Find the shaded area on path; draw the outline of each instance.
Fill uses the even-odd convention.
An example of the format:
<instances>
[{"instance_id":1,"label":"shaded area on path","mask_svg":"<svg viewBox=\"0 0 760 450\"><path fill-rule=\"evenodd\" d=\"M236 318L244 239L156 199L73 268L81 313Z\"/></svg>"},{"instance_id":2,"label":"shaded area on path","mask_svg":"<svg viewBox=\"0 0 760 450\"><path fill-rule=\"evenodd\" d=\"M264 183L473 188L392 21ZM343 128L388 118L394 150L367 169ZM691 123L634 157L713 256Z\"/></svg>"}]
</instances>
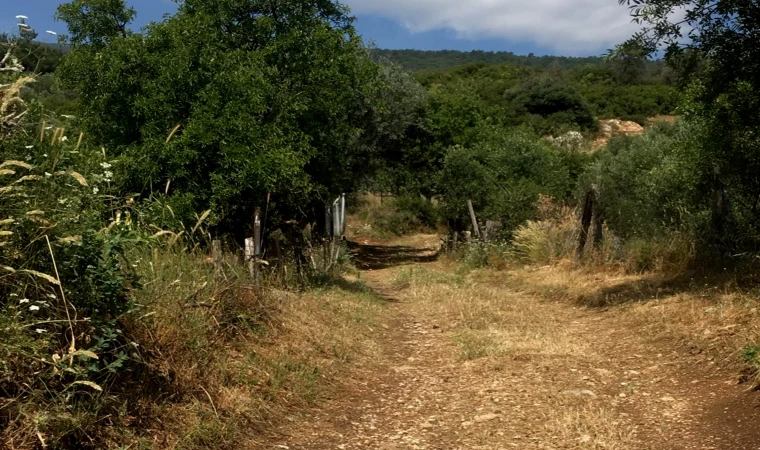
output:
<instances>
[{"instance_id":1,"label":"shaded area on path","mask_svg":"<svg viewBox=\"0 0 760 450\"><path fill-rule=\"evenodd\" d=\"M366 270L378 270L406 264L432 262L438 259L440 254L439 249L433 248L423 248L407 246L393 245L378 245L362 244L357 242L349 241L348 245L355 259L356 264L359 269Z\"/></svg>"}]
</instances>

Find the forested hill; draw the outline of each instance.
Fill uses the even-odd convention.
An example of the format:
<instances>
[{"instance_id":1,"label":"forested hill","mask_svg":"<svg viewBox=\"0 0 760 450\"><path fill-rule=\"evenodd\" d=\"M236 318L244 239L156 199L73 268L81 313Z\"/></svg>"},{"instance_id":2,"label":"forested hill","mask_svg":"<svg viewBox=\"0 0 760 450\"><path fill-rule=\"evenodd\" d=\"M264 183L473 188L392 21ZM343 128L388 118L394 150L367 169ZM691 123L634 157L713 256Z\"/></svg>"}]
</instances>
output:
<instances>
[{"instance_id":1,"label":"forested hill","mask_svg":"<svg viewBox=\"0 0 760 450\"><path fill-rule=\"evenodd\" d=\"M403 50L375 49L374 54L387 58L411 71L416 71L428 69L444 69L467 64L476 63L497 64L510 63L525 66L546 69L553 67L558 67L564 69L572 69L592 65L604 65L603 57L575 57L553 56L517 55L511 52L505 51L494 52L478 50L466 52L452 50L428 51L407 49ZM649 62L649 64L659 64L659 62Z\"/></svg>"}]
</instances>

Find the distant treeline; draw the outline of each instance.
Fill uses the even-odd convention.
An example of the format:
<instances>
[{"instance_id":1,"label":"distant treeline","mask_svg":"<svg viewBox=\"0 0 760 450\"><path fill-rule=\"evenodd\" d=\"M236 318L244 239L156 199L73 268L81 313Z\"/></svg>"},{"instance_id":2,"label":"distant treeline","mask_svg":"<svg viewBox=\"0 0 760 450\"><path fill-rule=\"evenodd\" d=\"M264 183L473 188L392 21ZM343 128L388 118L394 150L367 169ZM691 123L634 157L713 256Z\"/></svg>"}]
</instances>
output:
<instances>
[{"instance_id":1,"label":"distant treeline","mask_svg":"<svg viewBox=\"0 0 760 450\"><path fill-rule=\"evenodd\" d=\"M452 50L428 51L407 49L403 50L376 49L372 51L377 55L384 57L402 66L411 71L416 71L428 69L445 69L467 64L478 63L484 63L490 65L496 65L507 63L543 69L555 68L566 69L574 69L592 65L605 65L604 59L598 56L578 57L552 56L537 56L532 53L525 55L517 55L508 51L497 51L497 52L477 50L467 52ZM662 66L661 61L647 61L648 66Z\"/></svg>"}]
</instances>

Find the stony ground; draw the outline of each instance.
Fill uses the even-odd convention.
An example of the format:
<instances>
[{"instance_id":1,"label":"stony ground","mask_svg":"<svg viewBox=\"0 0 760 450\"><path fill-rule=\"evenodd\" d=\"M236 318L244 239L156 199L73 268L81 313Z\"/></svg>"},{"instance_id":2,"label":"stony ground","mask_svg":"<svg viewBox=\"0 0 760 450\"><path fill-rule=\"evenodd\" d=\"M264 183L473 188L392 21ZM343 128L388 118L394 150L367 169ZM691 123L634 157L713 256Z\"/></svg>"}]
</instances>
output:
<instances>
[{"instance_id":1,"label":"stony ground","mask_svg":"<svg viewBox=\"0 0 760 450\"><path fill-rule=\"evenodd\" d=\"M500 350L468 357L457 343L464 319L451 314L441 314L430 302L446 303L445 295L396 282L399 266L434 269L445 274L448 268L436 266L431 257L433 238L413 246L359 247L359 261L366 269L361 276L388 304L392 319L374 331L383 356L373 361L361 361L332 397L304 415L292 418L273 436L267 449L582 449L760 449L759 414L754 393L736 384L736 379L662 345L654 344L622 315L533 298L494 284L482 289L505 305L502 317L485 330ZM477 302L481 297L464 286L440 291L471 295L467 301Z\"/></svg>"}]
</instances>

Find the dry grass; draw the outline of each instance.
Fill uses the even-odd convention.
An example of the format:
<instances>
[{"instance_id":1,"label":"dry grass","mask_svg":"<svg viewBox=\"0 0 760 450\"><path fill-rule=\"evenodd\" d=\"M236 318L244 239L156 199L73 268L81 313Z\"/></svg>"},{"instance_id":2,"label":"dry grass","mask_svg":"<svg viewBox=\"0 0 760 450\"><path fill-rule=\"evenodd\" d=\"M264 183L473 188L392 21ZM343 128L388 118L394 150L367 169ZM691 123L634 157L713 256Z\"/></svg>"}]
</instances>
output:
<instances>
[{"instance_id":1,"label":"dry grass","mask_svg":"<svg viewBox=\"0 0 760 450\"><path fill-rule=\"evenodd\" d=\"M557 437L557 441L564 445L560 448L577 449L622 450L642 450L646 448L636 439L633 427L625 426L617 417L617 412L609 408L589 405L588 402L577 402L581 404L569 405L555 405L562 408L562 412L546 423L547 432Z\"/></svg>"},{"instance_id":2,"label":"dry grass","mask_svg":"<svg viewBox=\"0 0 760 450\"><path fill-rule=\"evenodd\" d=\"M682 273L695 258L696 250L693 237L683 233L675 232L655 238L648 239L634 238L624 242L619 239L604 224L600 248L594 248L593 243L596 237L592 226L589 233L583 259L579 261L576 257L580 233L580 224L579 213L576 209L556 204L550 197L540 196L537 204L538 220L526 222L515 231L511 243L511 251L505 255L518 263L535 266L554 265L572 265L593 272L611 272L640 273L644 272L663 273ZM513 264L501 263L502 268Z\"/></svg>"},{"instance_id":3,"label":"dry grass","mask_svg":"<svg viewBox=\"0 0 760 450\"><path fill-rule=\"evenodd\" d=\"M0 85L0 127L4 130L15 128L19 126L21 120L26 114L26 106L20 95L22 88L26 85L35 82L34 77L19 77L11 83L6 85Z\"/></svg>"},{"instance_id":4,"label":"dry grass","mask_svg":"<svg viewBox=\"0 0 760 450\"><path fill-rule=\"evenodd\" d=\"M512 293L507 294L503 289L471 280L459 283L433 282L413 283L409 294L420 307L450 323L455 324L454 341L461 349L463 357L467 359L489 356L537 355L544 357L566 356L582 354L588 349L567 338L566 331L557 327L551 314L544 305L537 304L533 298ZM416 277L441 278L441 274L428 274L423 270L417 270Z\"/></svg>"},{"instance_id":5,"label":"dry grass","mask_svg":"<svg viewBox=\"0 0 760 450\"><path fill-rule=\"evenodd\" d=\"M465 275L452 274L451 267L428 266L398 269L394 285L405 289L404 297L421 316L431 317L444 329L468 367L477 367L484 384L489 387L489 379L499 380L508 379L510 404L517 405L515 410L504 410L513 426L520 429L519 423L531 437L509 435L511 442L521 448L603 449L608 450L643 449L632 428L616 409L593 397L565 395L565 391L583 389L575 378L562 375L574 373L577 367L602 367L606 358L598 353L594 343L579 337L582 322L587 315L585 310L557 302L540 302L535 296L519 293L497 279L505 274L488 269L472 271ZM485 443L499 437L489 435L483 437ZM537 429L531 424L541 424Z\"/></svg>"},{"instance_id":6,"label":"dry grass","mask_svg":"<svg viewBox=\"0 0 760 450\"><path fill-rule=\"evenodd\" d=\"M221 282L205 259L182 253L155 253L141 264L153 277L139 295L150 321L135 325L142 342L150 342L142 352L161 356L151 359L157 373L164 375L178 401L161 402L154 392L150 392L152 415L161 425L162 431L151 438L160 442L155 448L191 449L206 448L256 448L255 430L262 430L288 411L311 404L332 387L335 375L359 355L371 357L374 347L368 333L383 312L381 305L371 294L346 290L336 286L319 289L303 295L273 290L260 294L244 284ZM237 279L246 272L244 268L228 265L227 279Z\"/></svg>"},{"instance_id":7,"label":"dry grass","mask_svg":"<svg viewBox=\"0 0 760 450\"><path fill-rule=\"evenodd\" d=\"M303 295L278 290L256 291L246 283L247 269L231 260L222 274L217 273L204 254L197 254L175 246L132 251L129 257L142 277L144 288L134 293L140 309L120 319L120 327L133 348L127 348L130 358L115 376L112 386L103 386L103 396L93 401L89 410L80 408L67 413L69 400L56 395L50 403L0 431L0 447L16 450L36 449L60 421L71 431L61 435L91 436L88 441L56 441L59 448L143 448L180 450L260 448L256 440L257 433L267 429L286 414L310 405L335 386L337 375L359 357L371 359L377 348L370 336L384 312L382 303L357 283L341 282L315 289ZM37 436L36 421L48 430Z\"/></svg>"},{"instance_id":8,"label":"dry grass","mask_svg":"<svg viewBox=\"0 0 760 450\"><path fill-rule=\"evenodd\" d=\"M592 271L569 264L537 268L523 268L511 271L508 275L498 274L498 282L508 279L507 284L523 292L534 294L543 298L572 303L582 306L607 308L628 325L636 328L651 341L678 348L685 354L695 356L722 370L739 371L747 367L740 356L744 348L760 343L760 327L757 320L759 303L755 292L740 288L736 283L716 280L698 280L684 276L668 276L662 273L630 274L618 268ZM491 273L481 275L492 282L496 282L497 274Z\"/></svg>"}]
</instances>

